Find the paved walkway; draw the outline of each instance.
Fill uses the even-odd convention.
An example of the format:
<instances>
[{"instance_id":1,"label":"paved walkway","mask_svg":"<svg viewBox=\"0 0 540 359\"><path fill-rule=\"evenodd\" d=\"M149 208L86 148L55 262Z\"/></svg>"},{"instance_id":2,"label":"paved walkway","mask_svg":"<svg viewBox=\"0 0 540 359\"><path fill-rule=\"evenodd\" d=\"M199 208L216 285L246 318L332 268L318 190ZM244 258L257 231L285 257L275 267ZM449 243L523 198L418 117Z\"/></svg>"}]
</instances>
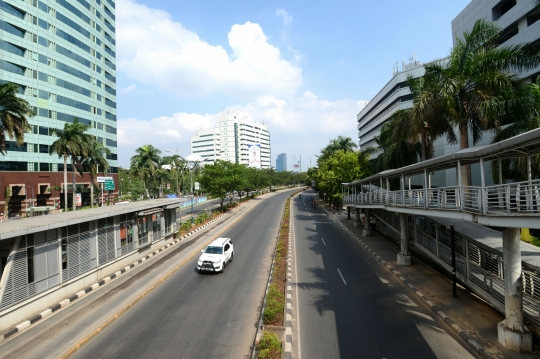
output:
<instances>
[{"instance_id":1,"label":"paved walkway","mask_svg":"<svg viewBox=\"0 0 540 359\"><path fill-rule=\"evenodd\" d=\"M472 338L483 347L482 357L495 358L510 358L514 359L531 358L540 358L540 347L536 345L532 354L521 354L510 351L501 346L498 342L496 324L504 319L502 314L471 292L458 284L458 298L452 298L452 283L449 278L431 267L413 255L411 266L397 266L396 261L399 249L396 244L384 238L379 232L369 237L362 237L360 228L356 228L352 219L348 221L346 210L338 212L319 201L319 205L329 212L332 218L336 219L352 233L359 238L368 246L383 260L399 271L402 277L412 284L428 299L435 304L438 309L446 314L450 319L464 330L469 338Z\"/></svg>"}]
</instances>

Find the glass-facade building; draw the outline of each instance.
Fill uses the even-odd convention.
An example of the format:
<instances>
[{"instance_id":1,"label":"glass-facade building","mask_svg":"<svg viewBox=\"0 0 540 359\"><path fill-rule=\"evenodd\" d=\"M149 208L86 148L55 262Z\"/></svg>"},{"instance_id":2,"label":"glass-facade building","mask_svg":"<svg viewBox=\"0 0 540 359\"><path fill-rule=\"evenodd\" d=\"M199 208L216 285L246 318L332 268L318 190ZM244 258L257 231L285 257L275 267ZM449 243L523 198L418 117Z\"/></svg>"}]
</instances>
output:
<instances>
[{"instance_id":1,"label":"glass-facade building","mask_svg":"<svg viewBox=\"0 0 540 359\"><path fill-rule=\"evenodd\" d=\"M32 131L26 134L23 145L19 146L7 139L7 154L0 160L0 187L12 186L12 195L23 200L32 198L42 205L50 205L51 189L63 183L63 158L48 155L49 147L56 139L51 133L51 129L63 129L65 123L76 118L92 127L89 132L112 151L107 157L110 167L109 173L117 173L116 77L115 16L115 4L113 0L0 0L0 83L10 82L19 85L19 96L29 102L34 110L34 117L30 119ZM76 181L83 185L89 186L89 180L84 176ZM67 171L72 171L69 163ZM13 210L18 210L16 202Z\"/></svg>"},{"instance_id":2,"label":"glass-facade building","mask_svg":"<svg viewBox=\"0 0 540 359\"><path fill-rule=\"evenodd\" d=\"M282 172L287 171L287 158L286 153L282 153L277 156L276 163L276 171L278 172Z\"/></svg>"}]
</instances>

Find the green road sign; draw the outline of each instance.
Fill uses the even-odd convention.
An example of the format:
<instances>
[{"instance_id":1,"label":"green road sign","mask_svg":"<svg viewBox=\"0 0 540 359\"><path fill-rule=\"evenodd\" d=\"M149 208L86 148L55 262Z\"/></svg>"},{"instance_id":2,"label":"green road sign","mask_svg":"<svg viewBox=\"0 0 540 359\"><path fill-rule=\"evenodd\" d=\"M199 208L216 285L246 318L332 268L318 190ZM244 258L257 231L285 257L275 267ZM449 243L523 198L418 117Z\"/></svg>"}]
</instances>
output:
<instances>
[{"instance_id":1,"label":"green road sign","mask_svg":"<svg viewBox=\"0 0 540 359\"><path fill-rule=\"evenodd\" d=\"M115 189L114 180L108 180L104 182L104 190L113 190Z\"/></svg>"}]
</instances>

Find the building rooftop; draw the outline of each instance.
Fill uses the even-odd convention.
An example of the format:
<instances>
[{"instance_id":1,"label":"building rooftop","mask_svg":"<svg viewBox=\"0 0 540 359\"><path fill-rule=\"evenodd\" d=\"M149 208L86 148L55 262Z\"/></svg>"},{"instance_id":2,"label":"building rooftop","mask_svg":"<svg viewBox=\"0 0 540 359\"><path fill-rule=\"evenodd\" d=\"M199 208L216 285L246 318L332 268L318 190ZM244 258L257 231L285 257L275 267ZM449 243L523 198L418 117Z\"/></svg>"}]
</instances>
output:
<instances>
[{"instance_id":1,"label":"building rooftop","mask_svg":"<svg viewBox=\"0 0 540 359\"><path fill-rule=\"evenodd\" d=\"M150 209L167 207L171 208L181 205L182 200L177 198L175 199L159 199L149 200L89 209L70 212L18 219L11 219L5 222L0 222L0 240L11 238L18 236L39 232L64 226L86 222L128 213L145 211Z\"/></svg>"}]
</instances>

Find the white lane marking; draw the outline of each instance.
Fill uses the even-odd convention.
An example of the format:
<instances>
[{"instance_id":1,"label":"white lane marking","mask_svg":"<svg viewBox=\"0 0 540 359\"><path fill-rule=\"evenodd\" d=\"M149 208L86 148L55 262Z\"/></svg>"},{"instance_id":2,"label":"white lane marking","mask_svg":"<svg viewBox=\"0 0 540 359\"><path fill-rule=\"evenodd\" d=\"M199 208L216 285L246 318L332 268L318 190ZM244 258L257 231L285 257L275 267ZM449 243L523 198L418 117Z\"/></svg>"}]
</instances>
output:
<instances>
[{"instance_id":1,"label":"white lane marking","mask_svg":"<svg viewBox=\"0 0 540 359\"><path fill-rule=\"evenodd\" d=\"M383 284L390 284L390 282L384 278L379 276L379 278Z\"/></svg>"},{"instance_id":2,"label":"white lane marking","mask_svg":"<svg viewBox=\"0 0 540 359\"><path fill-rule=\"evenodd\" d=\"M408 306L412 306L417 307L417 306L407 295L403 294L397 294L395 295L399 298L396 301L397 303Z\"/></svg>"},{"instance_id":3,"label":"white lane marking","mask_svg":"<svg viewBox=\"0 0 540 359\"><path fill-rule=\"evenodd\" d=\"M345 285L347 285L347 283L344 278L342 274L339 269L339 267L337 270L341 277Z\"/></svg>"},{"instance_id":4,"label":"white lane marking","mask_svg":"<svg viewBox=\"0 0 540 359\"><path fill-rule=\"evenodd\" d=\"M325 246L326 246L326 244L323 238L321 238L322 241Z\"/></svg>"},{"instance_id":5,"label":"white lane marking","mask_svg":"<svg viewBox=\"0 0 540 359\"><path fill-rule=\"evenodd\" d=\"M296 323L297 327L296 332L298 337L297 346L297 352L298 350L297 357L298 359L302 359L301 350L301 343L300 320L300 308L298 296L299 291L297 286L295 290L296 309ZM294 220L293 210L291 210L292 226L293 243L294 243L293 249L294 259L294 278L295 284L299 284L298 283L297 257L296 248L295 221Z\"/></svg>"},{"instance_id":6,"label":"white lane marking","mask_svg":"<svg viewBox=\"0 0 540 359\"><path fill-rule=\"evenodd\" d=\"M434 321L434 319L428 315L425 314L417 311L411 310L407 308L403 308L404 311L417 316L424 319L432 321Z\"/></svg>"}]
</instances>

